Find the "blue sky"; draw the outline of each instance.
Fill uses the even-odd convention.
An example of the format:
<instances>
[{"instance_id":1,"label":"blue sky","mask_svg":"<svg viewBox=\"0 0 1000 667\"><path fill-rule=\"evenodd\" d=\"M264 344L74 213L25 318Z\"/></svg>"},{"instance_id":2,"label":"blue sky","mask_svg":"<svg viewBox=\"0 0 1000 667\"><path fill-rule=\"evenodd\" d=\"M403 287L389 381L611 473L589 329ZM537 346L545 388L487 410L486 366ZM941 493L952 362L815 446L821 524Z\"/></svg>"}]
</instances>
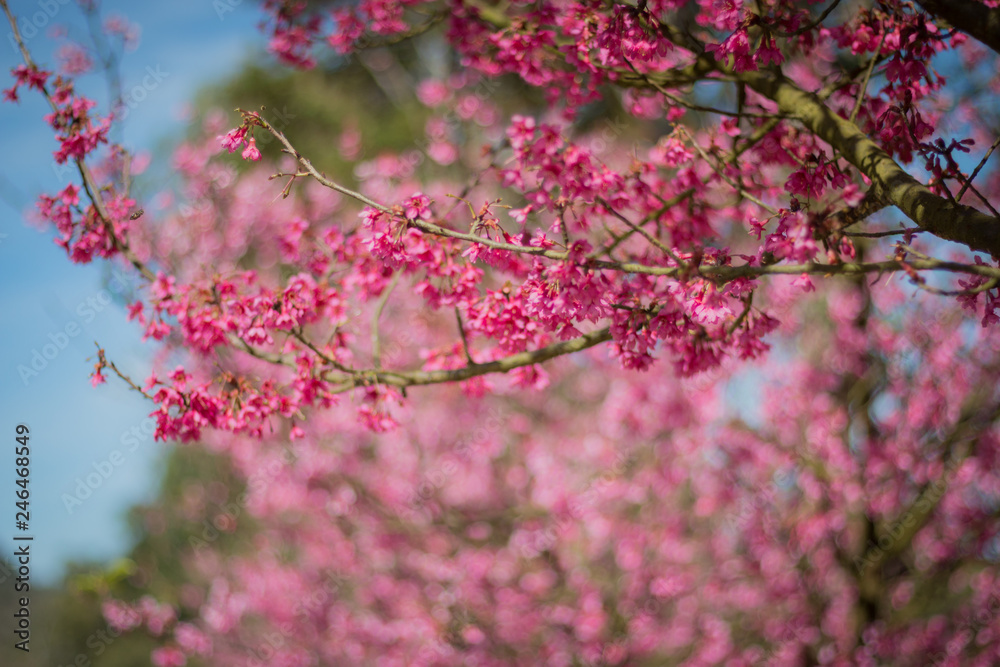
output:
<instances>
[{"instance_id":1,"label":"blue sky","mask_svg":"<svg viewBox=\"0 0 1000 667\"><path fill-rule=\"evenodd\" d=\"M31 428L30 531L35 540L32 550L32 580L57 584L66 560L108 560L125 553L130 545L124 517L129 506L154 497L165 446L148 438L150 405L114 378L95 390L88 382L97 340L119 366L138 379L146 378L154 348L141 342L137 328L126 321L119 282L110 281L108 264L76 265L69 262L48 231L39 231L24 221L24 214L40 192L52 193L68 184L69 175L57 173L52 155L58 144L42 119L46 107L35 92L22 90L20 105L0 104L0 149L5 158L0 164L0 341L0 440L7 439L0 462L0 496L8 498L0 512L0 550L7 554L14 528L14 443L16 425L23 422ZM127 149L152 151L187 130L180 112L199 90L236 72L244 61L260 56L265 40L256 27L262 16L257 3L234 0L184 0L171 2L102 2L102 15L122 14L142 29L138 49L125 54L121 66L124 91L131 91L152 68L162 79L129 111L121 137ZM66 26L71 35L85 36L83 16L73 0L14 0L9 3L14 14L43 27L26 42L36 60L54 70L54 42L48 35L54 25ZM0 28L0 89L10 86L9 69L20 63L5 19ZM82 78L77 88L99 100L107 113L105 81L100 76ZM169 156L154 153L154 174L166 165ZM143 190L155 193L161 184L146 182ZM75 495L83 501L67 508L67 498ZM31 368L34 359L37 376L24 373L19 367ZM126 272L120 282L139 284Z\"/></svg>"}]
</instances>

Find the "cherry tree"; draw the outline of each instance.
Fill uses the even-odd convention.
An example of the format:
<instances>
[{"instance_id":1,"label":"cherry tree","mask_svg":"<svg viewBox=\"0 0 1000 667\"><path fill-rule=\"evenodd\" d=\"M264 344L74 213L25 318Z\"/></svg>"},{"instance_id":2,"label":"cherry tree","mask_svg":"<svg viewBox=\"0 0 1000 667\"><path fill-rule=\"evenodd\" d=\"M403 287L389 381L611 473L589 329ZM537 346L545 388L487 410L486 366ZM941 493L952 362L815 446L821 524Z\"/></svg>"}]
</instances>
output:
<instances>
[{"instance_id":1,"label":"cherry tree","mask_svg":"<svg viewBox=\"0 0 1000 667\"><path fill-rule=\"evenodd\" d=\"M130 157L107 139L116 119L76 92L69 71L56 77L35 63L26 47L7 100L34 89L51 103L57 162L76 164L80 180L38 201L72 262L125 261L147 280L129 315L171 360L143 382L98 349L94 385L113 375L149 399L160 439L194 443L230 458L246 489L213 501L194 484L180 514L218 529L192 533L181 554L192 583L167 598L108 599L104 614L119 629L143 628L163 640L153 663L239 665L994 664L1000 656L998 417L1000 266L1000 172L988 162L998 143L1000 7L996 1L795 3L784 0L487 3L366 0L348 5L268 0L262 4L272 53L287 66L306 70L360 58L424 110L427 124L410 149L367 157L358 131L345 127L335 148L294 143L266 108L206 116L200 137L178 147L171 163L184 180L175 205L154 214L130 196ZM254 519L253 549L230 554L212 536ZM357 161L352 180L337 180L313 164L323 149ZM401 42L444 55L427 62L402 62L392 54ZM513 80L546 102L540 106L503 93ZM265 141L282 151L275 161L261 159ZM733 388L751 383L754 394L733 401ZM624 120L595 111L614 105Z\"/></svg>"}]
</instances>

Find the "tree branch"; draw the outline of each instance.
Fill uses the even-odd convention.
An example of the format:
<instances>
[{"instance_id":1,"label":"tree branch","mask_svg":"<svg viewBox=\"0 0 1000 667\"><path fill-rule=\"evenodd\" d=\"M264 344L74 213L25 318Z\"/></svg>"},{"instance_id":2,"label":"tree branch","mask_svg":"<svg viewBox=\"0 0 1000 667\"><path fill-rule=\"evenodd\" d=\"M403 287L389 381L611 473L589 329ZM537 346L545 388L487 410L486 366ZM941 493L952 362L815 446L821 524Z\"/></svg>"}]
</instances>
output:
<instances>
[{"instance_id":1,"label":"tree branch","mask_svg":"<svg viewBox=\"0 0 1000 667\"><path fill-rule=\"evenodd\" d=\"M935 194L909 174L855 125L835 113L815 96L800 89L783 77L759 71L748 71L736 75L755 90L776 102L781 110L797 119L816 135L838 151L865 175L880 185L883 196L920 227L941 238L965 244L970 248L1000 257L1000 220L968 206L949 201Z\"/></svg>"},{"instance_id":2,"label":"tree branch","mask_svg":"<svg viewBox=\"0 0 1000 667\"><path fill-rule=\"evenodd\" d=\"M927 523L942 499L952 478L967 457L972 455L978 439L1000 416L1000 404L986 410L982 400L972 400L963 410L958 422L941 446L944 452L945 470L937 479L925 485L914 502L895 522L875 528L880 538L888 536L891 542L886 549L876 545L868 549L863 558L864 569L877 573L883 564L909 547L914 537Z\"/></svg>"},{"instance_id":3,"label":"tree branch","mask_svg":"<svg viewBox=\"0 0 1000 667\"><path fill-rule=\"evenodd\" d=\"M956 28L970 35L989 47L996 52L1000 53L1000 8L990 8L974 0L917 0L924 10L936 17L943 19Z\"/></svg>"},{"instance_id":4,"label":"tree branch","mask_svg":"<svg viewBox=\"0 0 1000 667\"><path fill-rule=\"evenodd\" d=\"M436 384L464 381L473 377L495 373L504 373L519 367L527 366L543 362L559 356L575 353L607 341L611 339L610 328L606 327L569 340L558 342L536 350L517 353L495 361L470 365L455 369L445 370L401 372L384 372L376 371L360 374L353 380L336 389L333 393L341 393L359 386L379 384L401 387Z\"/></svg>"}]
</instances>

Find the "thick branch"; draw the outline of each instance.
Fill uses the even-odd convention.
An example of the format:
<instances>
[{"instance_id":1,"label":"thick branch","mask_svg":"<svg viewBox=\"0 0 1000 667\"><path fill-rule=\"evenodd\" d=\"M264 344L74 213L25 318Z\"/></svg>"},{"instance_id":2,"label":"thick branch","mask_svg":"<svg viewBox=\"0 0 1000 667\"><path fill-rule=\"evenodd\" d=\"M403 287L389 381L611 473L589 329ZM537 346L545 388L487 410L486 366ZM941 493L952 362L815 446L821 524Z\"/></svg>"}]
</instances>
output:
<instances>
[{"instance_id":1,"label":"thick branch","mask_svg":"<svg viewBox=\"0 0 1000 667\"><path fill-rule=\"evenodd\" d=\"M1000 54L1000 8L990 8L974 0L916 0L928 13L944 19L954 27L974 37Z\"/></svg>"},{"instance_id":2,"label":"thick branch","mask_svg":"<svg viewBox=\"0 0 1000 667\"><path fill-rule=\"evenodd\" d=\"M846 159L868 177L880 185L883 196L923 229L941 238L962 243L974 250L983 251L1000 258L1000 220L967 206L939 197L910 175L855 125L835 113L815 96L800 89L784 78L758 71L739 73L738 77L758 92L776 102L782 111L798 119L811 131L842 154Z\"/></svg>"},{"instance_id":3,"label":"thick branch","mask_svg":"<svg viewBox=\"0 0 1000 667\"><path fill-rule=\"evenodd\" d=\"M878 185L886 200L897 207L921 228L941 238L965 244L970 248L1000 257L1000 220L967 206L953 202L936 195L909 174L853 123L837 115L817 95L805 92L779 74L760 71L732 72L718 63L709 54L702 54L687 68L692 74L704 77L713 69L748 85L759 93L777 103L781 112L799 120L811 131L842 154L847 160ZM656 87L658 74L650 74L637 81L622 77L618 81L619 85ZM661 32L674 43L683 44L676 30L667 24L661 24ZM956 2L960 7L972 3ZM1000 10L992 10L999 16Z\"/></svg>"},{"instance_id":4,"label":"thick branch","mask_svg":"<svg viewBox=\"0 0 1000 667\"><path fill-rule=\"evenodd\" d=\"M912 505L892 525L880 527L881 536L887 536L891 541L886 549L876 545L867 550L863 559L864 569L877 573L886 562L908 548L916 534L926 525L945 494L951 479L968 456L972 454L978 439L1000 415L1000 406L985 411L981 402L973 401L971 406L966 406L955 428L943 443L941 448L945 453L945 470L938 479L925 485Z\"/></svg>"}]
</instances>

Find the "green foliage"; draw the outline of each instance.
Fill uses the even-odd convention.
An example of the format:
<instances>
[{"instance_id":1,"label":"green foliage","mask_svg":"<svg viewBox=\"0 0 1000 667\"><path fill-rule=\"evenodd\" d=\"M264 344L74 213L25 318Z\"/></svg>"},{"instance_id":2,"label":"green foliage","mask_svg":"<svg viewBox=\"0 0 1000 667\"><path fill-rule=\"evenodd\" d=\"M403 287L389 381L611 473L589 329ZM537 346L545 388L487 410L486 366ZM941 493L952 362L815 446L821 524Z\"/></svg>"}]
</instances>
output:
<instances>
[{"instance_id":1,"label":"green foliage","mask_svg":"<svg viewBox=\"0 0 1000 667\"><path fill-rule=\"evenodd\" d=\"M155 645L151 638L141 634L115 635L101 615L100 598L94 591L81 591L74 584L80 572L90 572L83 576L100 577L92 569L88 570L79 566L72 566L61 587L54 589L31 585L29 606L31 622L29 652L18 650L7 635L11 626L9 622L5 624L5 640L0 646L0 664L22 667L47 667L77 665L84 667L148 667L150 653ZM11 620L18 607L18 600L8 578L0 583L6 591L0 599L0 616ZM0 574L7 576L13 569L8 562L0 562ZM117 563L116 568L127 567L124 563Z\"/></svg>"},{"instance_id":2,"label":"green foliage","mask_svg":"<svg viewBox=\"0 0 1000 667\"><path fill-rule=\"evenodd\" d=\"M355 61L335 68L293 72L249 65L231 81L199 95L195 108L202 112L214 107L226 110L235 126L239 116L232 110L238 107L250 111L258 111L275 127L286 134L294 145L307 152L317 168L342 180L352 181L354 161L345 159L337 148L342 131L353 129L361 133L362 154L359 159L370 159L385 150L403 150L414 145L414 136L421 136L429 112L414 100L392 95L392 87L378 85L369 69ZM278 160L281 156L279 143L266 133L259 133L255 138L265 160ZM240 168L249 168L249 163L239 161Z\"/></svg>"}]
</instances>

